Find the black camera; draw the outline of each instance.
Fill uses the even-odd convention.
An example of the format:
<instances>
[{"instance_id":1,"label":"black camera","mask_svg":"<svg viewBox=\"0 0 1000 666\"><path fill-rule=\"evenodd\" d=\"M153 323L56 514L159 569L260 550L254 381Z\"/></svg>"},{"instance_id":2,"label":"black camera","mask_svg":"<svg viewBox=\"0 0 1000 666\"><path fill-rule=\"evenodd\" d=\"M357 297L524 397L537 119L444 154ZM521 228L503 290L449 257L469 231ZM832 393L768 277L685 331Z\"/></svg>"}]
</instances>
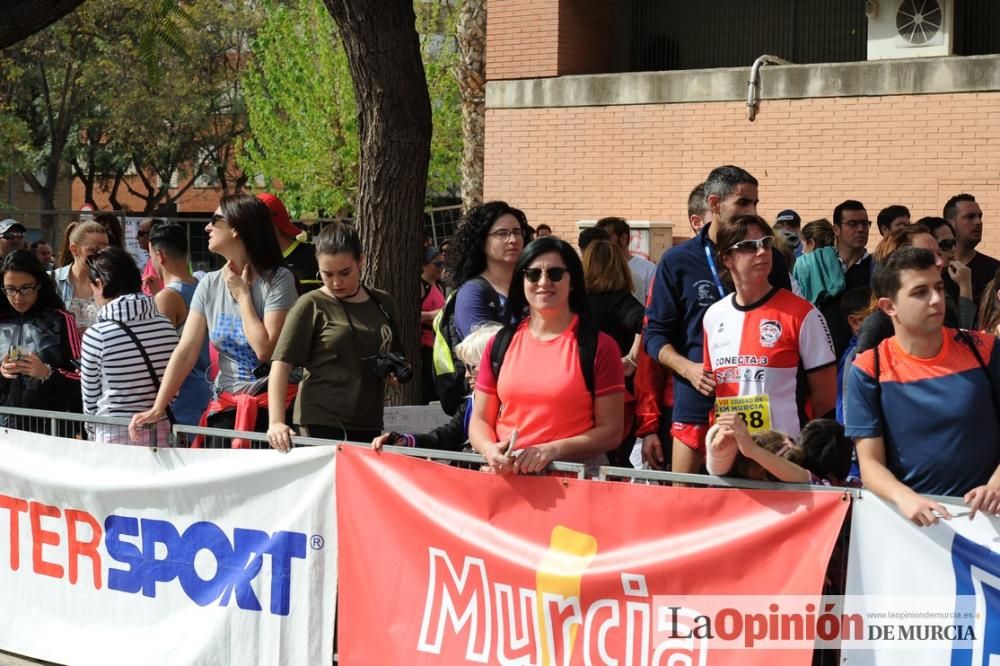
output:
<instances>
[{"instance_id":1,"label":"black camera","mask_svg":"<svg viewBox=\"0 0 1000 666\"><path fill-rule=\"evenodd\" d=\"M389 352L385 353L381 353L374 357L374 370L377 376L382 380L386 380L390 374L394 374L397 380L402 384L408 383L413 378L413 370L403 355L395 352Z\"/></svg>"}]
</instances>

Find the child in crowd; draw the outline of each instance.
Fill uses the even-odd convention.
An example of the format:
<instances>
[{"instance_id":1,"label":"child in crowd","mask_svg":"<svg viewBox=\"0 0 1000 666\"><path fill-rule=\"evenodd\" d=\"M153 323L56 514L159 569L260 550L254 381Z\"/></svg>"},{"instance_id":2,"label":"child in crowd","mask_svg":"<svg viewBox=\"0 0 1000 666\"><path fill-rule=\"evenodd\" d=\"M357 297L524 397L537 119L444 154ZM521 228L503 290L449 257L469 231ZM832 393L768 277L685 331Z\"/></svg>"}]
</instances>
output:
<instances>
[{"instance_id":1,"label":"child in crowd","mask_svg":"<svg viewBox=\"0 0 1000 666\"><path fill-rule=\"evenodd\" d=\"M865 317L870 309L871 289L867 287L858 287L845 291L841 298L841 311L846 320L846 324L851 333L849 344L837 362L837 386L836 419L843 426L844 420L843 383L846 369L850 368L856 355L858 335Z\"/></svg>"},{"instance_id":2,"label":"child in crowd","mask_svg":"<svg viewBox=\"0 0 1000 666\"><path fill-rule=\"evenodd\" d=\"M845 436L843 426L832 419L816 419L803 428L798 445L781 432L765 431L751 435L739 414L727 413L719 416L707 436L708 447L706 464L711 474L725 475L752 480L857 487L859 483L856 476L851 474L852 445L850 439Z\"/></svg>"}]
</instances>

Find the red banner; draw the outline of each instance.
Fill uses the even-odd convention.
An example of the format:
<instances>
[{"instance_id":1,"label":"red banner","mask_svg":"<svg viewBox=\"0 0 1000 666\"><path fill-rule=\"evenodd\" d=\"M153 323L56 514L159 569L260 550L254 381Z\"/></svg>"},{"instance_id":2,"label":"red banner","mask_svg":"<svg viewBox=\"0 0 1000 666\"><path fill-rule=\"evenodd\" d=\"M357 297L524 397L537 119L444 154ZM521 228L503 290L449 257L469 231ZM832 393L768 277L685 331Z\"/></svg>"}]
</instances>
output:
<instances>
[{"instance_id":1,"label":"red banner","mask_svg":"<svg viewBox=\"0 0 1000 666\"><path fill-rule=\"evenodd\" d=\"M449 665L479 663L530 666L581 664L632 666L726 664L809 665L810 651L718 650L710 656L704 634L690 629L698 610L670 603L678 595L820 595L830 554L849 505L838 493L678 488L548 477L501 477L400 456L343 447L336 462L340 560L339 652L341 664L418 664Z\"/></svg>"}]
</instances>

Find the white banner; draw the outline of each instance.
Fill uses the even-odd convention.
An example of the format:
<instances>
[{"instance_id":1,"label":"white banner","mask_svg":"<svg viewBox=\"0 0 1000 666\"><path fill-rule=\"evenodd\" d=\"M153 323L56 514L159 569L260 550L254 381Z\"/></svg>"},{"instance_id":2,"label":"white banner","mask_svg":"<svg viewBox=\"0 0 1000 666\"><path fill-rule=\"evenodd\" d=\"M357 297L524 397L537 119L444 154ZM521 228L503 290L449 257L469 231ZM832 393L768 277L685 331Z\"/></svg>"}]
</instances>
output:
<instances>
[{"instance_id":1,"label":"white banner","mask_svg":"<svg viewBox=\"0 0 1000 666\"><path fill-rule=\"evenodd\" d=\"M864 649L843 651L843 663L852 665L901 666L1000 666L1000 519L979 512L970 522L968 508L959 500L942 503L954 517L929 528L919 528L869 491L863 491L860 500L854 502L848 568L846 612L859 614L864 619Z\"/></svg>"},{"instance_id":2,"label":"white banner","mask_svg":"<svg viewBox=\"0 0 1000 666\"><path fill-rule=\"evenodd\" d=\"M67 664L332 664L336 576L336 534L333 447L300 448L284 455L273 451L193 450L105 445L0 429L0 650Z\"/></svg>"}]
</instances>

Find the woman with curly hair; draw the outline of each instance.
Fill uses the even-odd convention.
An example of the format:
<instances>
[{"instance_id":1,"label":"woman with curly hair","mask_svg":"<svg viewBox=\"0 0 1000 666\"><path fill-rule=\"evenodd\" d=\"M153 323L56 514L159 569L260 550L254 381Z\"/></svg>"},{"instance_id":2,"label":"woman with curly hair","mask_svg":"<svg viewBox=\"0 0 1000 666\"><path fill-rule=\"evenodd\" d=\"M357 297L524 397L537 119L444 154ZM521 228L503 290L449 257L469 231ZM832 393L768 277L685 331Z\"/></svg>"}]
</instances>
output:
<instances>
[{"instance_id":1,"label":"woman with curly hair","mask_svg":"<svg viewBox=\"0 0 1000 666\"><path fill-rule=\"evenodd\" d=\"M472 209L456 233L447 257L451 285L456 289L454 323L459 339L464 339L476 326L489 321L499 322L502 308L506 300L515 265L525 244L531 240L531 231L524 213L502 201L492 201Z\"/></svg>"}]
</instances>

